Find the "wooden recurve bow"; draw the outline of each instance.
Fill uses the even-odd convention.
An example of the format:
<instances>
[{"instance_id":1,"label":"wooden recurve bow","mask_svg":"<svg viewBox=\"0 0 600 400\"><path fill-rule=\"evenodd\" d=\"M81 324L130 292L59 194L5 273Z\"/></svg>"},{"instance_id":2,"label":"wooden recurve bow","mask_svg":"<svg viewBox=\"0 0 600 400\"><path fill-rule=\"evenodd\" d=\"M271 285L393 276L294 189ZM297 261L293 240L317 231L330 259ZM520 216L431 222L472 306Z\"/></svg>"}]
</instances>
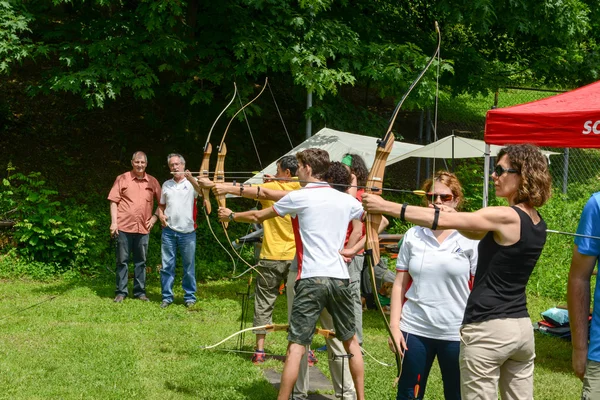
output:
<instances>
[{"instance_id":1,"label":"wooden recurve bow","mask_svg":"<svg viewBox=\"0 0 600 400\"><path fill-rule=\"evenodd\" d=\"M365 192L368 193L381 195L383 187L383 181L386 163L388 157L391 152L395 138L392 130L397 116L405 100L424 75L431 65L440 50L441 38L439 27L436 21L435 26L438 39L436 50L424 68L408 89L396 106L390 120L386 133L382 138L377 140L377 147L375 159L367 180ZM390 338L395 351L397 374L394 385L398 383L402 370L402 354L396 341L393 336L389 323L379 300L374 268L380 262L379 240L378 231L382 217L378 214L371 214L367 213L365 223L366 236L365 249L365 254L368 263L374 300L383 319Z\"/></svg>"}]
</instances>

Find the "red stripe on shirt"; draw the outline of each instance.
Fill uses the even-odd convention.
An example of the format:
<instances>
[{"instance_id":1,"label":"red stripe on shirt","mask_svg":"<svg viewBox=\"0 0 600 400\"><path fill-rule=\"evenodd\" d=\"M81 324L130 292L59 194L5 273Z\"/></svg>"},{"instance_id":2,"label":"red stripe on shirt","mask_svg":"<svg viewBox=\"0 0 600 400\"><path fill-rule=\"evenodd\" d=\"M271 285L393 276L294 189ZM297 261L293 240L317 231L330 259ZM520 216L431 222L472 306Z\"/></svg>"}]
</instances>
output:
<instances>
[{"instance_id":1,"label":"red stripe on shirt","mask_svg":"<svg viewBox=\"0 0 600 400\"><path fill-rule=\"evenodd\" d=\"M197 225L196 221L197 215L197 198L194 198L193 207L193 216L194 226L194 230L197 229Z\"/></svg>"},{"instance_id":2,"label":"red stripe on shirt","mask_svg":"<svg viewBox=\"0 0 600 400\"><path fill-rule=\"evenodd\" d=\"M296 247L296 255L298 270L296 280L300 280L302 268L303 258L303 247L301 238L300 234L300 230L298 216L291 219Z\"/></svg>"}]
</instances>

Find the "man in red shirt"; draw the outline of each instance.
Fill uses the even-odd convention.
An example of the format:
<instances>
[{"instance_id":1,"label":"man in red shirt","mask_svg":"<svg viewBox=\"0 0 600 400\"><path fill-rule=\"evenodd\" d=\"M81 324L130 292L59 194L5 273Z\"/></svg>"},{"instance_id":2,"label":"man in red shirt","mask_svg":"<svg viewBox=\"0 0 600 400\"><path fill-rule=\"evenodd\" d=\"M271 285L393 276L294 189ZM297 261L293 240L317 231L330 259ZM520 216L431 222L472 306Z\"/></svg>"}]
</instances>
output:
<instances>
[{"instance_id":1,"label":"man in red shirt","mask_svg":"<svg viewBox=\"0 0 600 400\"><path fill-rule=\"evenodd\" d=\"M146 261L149 238L149 232L158 219L157 215L152 213L154 198L158 204L161 194L161 186L155 178L145 173L147 158L145 153L138 151L133 154L131 162L132 170L118 176L115 181L109 194L111 222L110 229L111 236L117 238L118 242L116 253L116 295L114 302L121 303L128 294L128 265L130 258L130 254L133 254L134 272L134 297L144 301L149 301L145 291L146 271Z\"/></svg>"}]
</instances>

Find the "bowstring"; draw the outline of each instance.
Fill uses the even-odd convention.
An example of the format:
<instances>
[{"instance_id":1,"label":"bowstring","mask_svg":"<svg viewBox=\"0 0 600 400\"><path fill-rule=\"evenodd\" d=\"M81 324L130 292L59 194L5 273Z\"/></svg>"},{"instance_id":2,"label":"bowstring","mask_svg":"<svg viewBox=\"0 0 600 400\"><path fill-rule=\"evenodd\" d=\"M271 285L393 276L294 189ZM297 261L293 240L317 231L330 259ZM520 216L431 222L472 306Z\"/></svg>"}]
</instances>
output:
<instances>
[{"instance_id":1,"label":"bowstring","mask_svg":"<svg viewBox=\"0 0 600 400\"><path fill-rule=\"evenodd\" d=\"M204 205L204 201L211 201L208 199L203 199L203 207L202 207L205 218L210 231L214 238L219 244L222 249L227 253L231 260L233 265L233 273L235 273L236 267L236 261L231 254L217 237L211 225L209 216L205 206ZM230 102L226 106L219 114L210 129L204 149L205 150L210 141L211 134L218 121L228 108L234 102L236 94L239 96L239 93L237 89L237 86L234 81L234 95Z\"/></svg>"},{"instance_id":2,"label":"bowstring","mask_svg":"<svg viewBox=\"0 0 600 400\"><path fill-rule=\"evenodd\" d=\"M439 101L439 85L440 63L440 54L441 34L436 20L436 24L438 36L438 42L435 58L437 57L436 86L434 108L434 123L433 127L434 143L437 142L438 111ZM433 149L432 182L432 189L435 184L436 160L436 145ZM419 276L421 275L427 248L429 244L425 240L425 249L421 258L421 261L419 269ZM419 298L419 290L420 282L417 282L415 286L415 295ZM407 343L409 338L410 333L406 331L405 343ZM403 355L402 360L402 366L405 358ZM400 333L402 336L402 332L400 329ZM433 202L436 199L432 199Z\"/></svg>"},{"instance_id":3,"label":"bowstring","mask_svg":"<svg viewBox=\"0 0 600 400\"><path fill-rule=\"evenodd\" d=\"M268 87L272 97L278 114L283 125L283 127L291 147L293 149L294 147L289 134L285 123L281 113L274 95L270 85L270 83L268 83Z\"/></svg>"}]
</instances>

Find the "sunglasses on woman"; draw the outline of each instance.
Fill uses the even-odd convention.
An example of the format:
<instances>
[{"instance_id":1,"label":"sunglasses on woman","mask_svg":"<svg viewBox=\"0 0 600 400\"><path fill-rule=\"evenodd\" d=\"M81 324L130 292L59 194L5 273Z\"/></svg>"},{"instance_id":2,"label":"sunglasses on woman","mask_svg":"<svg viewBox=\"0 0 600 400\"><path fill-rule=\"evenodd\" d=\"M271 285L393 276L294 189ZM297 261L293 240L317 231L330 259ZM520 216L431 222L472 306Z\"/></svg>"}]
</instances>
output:
<instances>
[{"instance_id":1,"label":"sunglasses on woman","mask_svg":"<svg viewBox=\"0 0 600 400\"><path fill-rule=\"evenodd\" d=\"M510 169L504 169L500 164L496 165L494 169L494 173L499 177L505 173L505 172L512 173L518 173L520 172L516 169L508 168Z\"/></svg>"},{"instance_id":2,"label":"sunglasses on woman","mask_svg":"<svg viewBox=\"0 0 600 400\"><path fill-rule=\"evenodd\" d=\"M448 202L452 201L454 197L453 194L445 194L429 192L427 194L426 192L427 199L432 202L439 197L440 198L442 202Z\"/></svg>"}]
</instances>

